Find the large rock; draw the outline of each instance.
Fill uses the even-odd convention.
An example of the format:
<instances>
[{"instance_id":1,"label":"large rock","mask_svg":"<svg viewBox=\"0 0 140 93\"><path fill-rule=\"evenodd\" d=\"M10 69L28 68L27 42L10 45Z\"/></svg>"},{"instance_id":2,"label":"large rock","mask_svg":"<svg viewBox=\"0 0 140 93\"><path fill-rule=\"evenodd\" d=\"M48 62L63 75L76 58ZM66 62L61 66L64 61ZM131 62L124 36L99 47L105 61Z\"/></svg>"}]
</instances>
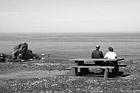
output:
<instances>
[{"instance_id":1,"label":"large rock","mask_svg":"<svg viewBox=\"0 0 140 93\"><path fill-rule=\"evenodd\" d=\"M14 47L13 49L14 49L12 54L12 58L17 59L21 59L25 60L37 58L37 55L32 53L32 52L33 51L28 49L28 44L26 43L20 43L20 44Z\"/></svg>"}]
</instances>

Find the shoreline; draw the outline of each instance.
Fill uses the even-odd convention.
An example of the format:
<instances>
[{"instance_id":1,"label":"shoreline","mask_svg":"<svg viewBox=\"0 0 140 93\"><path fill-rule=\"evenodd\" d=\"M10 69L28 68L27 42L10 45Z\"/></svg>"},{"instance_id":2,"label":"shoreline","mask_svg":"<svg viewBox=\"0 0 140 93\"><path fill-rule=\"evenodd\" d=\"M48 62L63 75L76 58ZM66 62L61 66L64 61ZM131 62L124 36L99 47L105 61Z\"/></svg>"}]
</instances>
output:
<instances>
[{"instance_id":1,"label":"shoreline","mask_svg":"<svg viewBox=\"0 0 140 93\"><path fill-rule=\"evenodd\" d=\"M63 58L68 59L82 58L90 58L90 54L86 55L87 54L82 54L84 55L77 53L79 52L75 53L70 52L72 53L68 52L70 53L66 53L62 51L61 52L55 51L57 52L51 51L52 52L48 51L50 52L32 52L35 54L42 55L40 54L45 54L46 57L53 57L54 59L54 57L58 58L62 59L60 58L65 59ZM140 59L139 57L140 55L131 55L127 54L129 55L118 55L118 58L124 58L126 60L134 60L132 59L136 60L134 59ZM9 55L13 54L11 53L13 52L9 53L5 53L3 54ZM2 53L2 52L1 51L1 53ZM78 56L78 54L79 54L79 55Z\"/></svg>"}]
</instances>

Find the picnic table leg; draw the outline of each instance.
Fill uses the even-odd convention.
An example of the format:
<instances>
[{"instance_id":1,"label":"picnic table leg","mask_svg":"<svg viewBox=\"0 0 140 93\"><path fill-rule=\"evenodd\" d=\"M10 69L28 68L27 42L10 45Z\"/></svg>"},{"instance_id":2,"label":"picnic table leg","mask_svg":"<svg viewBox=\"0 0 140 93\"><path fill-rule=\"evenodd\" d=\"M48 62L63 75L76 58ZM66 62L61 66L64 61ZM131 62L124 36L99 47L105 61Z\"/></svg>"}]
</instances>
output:
<instances>
[{"instance_id":1,"label":"picnic table leg","mask_svg":"<svg viewBox=\"0 0 140 93\"><path fill-rule=\"evenodd\" d=\"M118 62L116 61L114 62L113 62L115 67L114 70L114 74L116 77L119 73L119 69Z\"/></svg>"},{"instance_id":2,"label":"picnic table leg","mask_svg":"<svg viewBox=\"0 0 140 93\"><path fill-rule=\"evenodd\" d=\"M110 77L114 77L115 75L115 70L113 69L111 69Z\"/></svg>"},{"instance_id":3,"label":"picnic table leg","mask_svg":"<svg viewBox=\"0 0 140 93\"><path fill-rule=\"evenodd\" d=\"M89 69L87 68L80 68L80 72L79 75L84 75L88 73L89 73ZM75 64L76 62L78 66L84 66L84 64L85 66L84 61L75 61Z\"/></svg>"},{"instance_id":4,"label":"picnic table leg","mask_svg":"<svg viewBox=\"0 0 140 93\"><path fill-rule=\"evenodd\" d=\"M119 73L119 66L116 66L114 69L115 75L118 75Z\"/></svg>"},{"instance_id":5,"label":"picnic table leg","mask_svg":"<svg viewBox=\"0 0 140 93\"><path fill-rule=\"evenodd\" d=\"M76 76L78 76L78 69L79 68L75 67L73 69L72 67L73 74Z\"/></svg>"},{"instance_id":6,"label":"picnic table leg","mask_svg":"<svg viewBox=\"0 0 140 93\"><path fill-rule=\"evenodd\" d=\"M105 68L104 75L104 79L107 79L109 76L109 69L107 68Z\"/></svg>"},{"instance_id":7,"label":"picnic table leg","mask_svg":"<svg viewBox=\"0 0 140 93\"><path fill-rule=\"evenodd\" d=\"M110 64L111 66L115 66L113 70L112 68L112 74L113 76L117 76L119 73L119 69L118 62L116 61L112 61Z\"/></svg>"},{"instance_id":8,"label":"picnic table leg","mask_svg":"<svg viewBox=\"0 0 140 93\"><path fill-rule=\"evenodd\" d=\"M115 68L114 66L114 70L113 68L111 72L111 77L117 76L119 73L119 67L117 66Z\"/></svg>"}]
</instances>

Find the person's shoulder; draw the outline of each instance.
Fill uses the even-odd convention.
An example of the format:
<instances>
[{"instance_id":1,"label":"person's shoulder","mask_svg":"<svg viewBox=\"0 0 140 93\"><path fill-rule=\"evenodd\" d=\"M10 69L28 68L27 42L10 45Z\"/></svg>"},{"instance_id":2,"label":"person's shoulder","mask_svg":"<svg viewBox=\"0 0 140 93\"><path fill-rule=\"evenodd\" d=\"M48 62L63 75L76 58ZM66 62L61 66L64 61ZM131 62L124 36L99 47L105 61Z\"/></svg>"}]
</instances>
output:
<instances>
[{"instance_id":1,"label":"person's shoulder","mask_svg":"<svg viewBox=\"0 0 140 93\"><path fill-rule=\"evenodd\" d=\"M93 50L93 52L96 52L98 50Z\"/></svg>"},{"instance_id":2,"label":"person's shoulder","mask_svg":"<svg viewBox=\"0 0 140 93\"><path fill-rule=\"evenodd\" d=\"M112 53L117 54L115 52Z\"/></svg>"},{"instance_id":3,"label":"person's shoulder","mask_svg":"<svg viewBox=\"0 0 140 93\"><path fill-rule=\"evenodd\" d=\"M101 51L98 52L103 54L103 52Z\"/></svg>"},{"instance_id":4,"label":"person's shoulder","mask_svg":"<svg viewBox=\"0 0 140 93\"><path fill-rule=\"evenodd\" d=\"M99 52L102 52L100 49Z\"/></svg>"},{"instance_id":5,"label":"person's shoulder","mask_svg":"<svg viewBox=\"0 0 140 93\"><path fill-rule=\"evenodd\" d=\"M110 52L106 52L106 56L108 54L110 54Z\"/></svg>"}]
</instances>

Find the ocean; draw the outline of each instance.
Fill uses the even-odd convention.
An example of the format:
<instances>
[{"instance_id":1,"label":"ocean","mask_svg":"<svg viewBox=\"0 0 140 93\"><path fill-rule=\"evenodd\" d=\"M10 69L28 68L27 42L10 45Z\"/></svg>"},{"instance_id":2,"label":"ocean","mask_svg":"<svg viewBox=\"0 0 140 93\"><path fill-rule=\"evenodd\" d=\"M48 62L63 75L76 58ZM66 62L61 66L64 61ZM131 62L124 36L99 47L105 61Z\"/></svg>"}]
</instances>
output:
<instances>
[{"instance_id":1,"label":"ocean","mask_svg":"<svg viewBox=\"0 0 140 93\"><path fill-rule=\"evenodd\" d=\"M25 34L17 33L9 33L5 34L0 34L0 52L2 53L11 54L13 50L13 47L19 44L20 43L27 42L29 46L29 50L30 49L34 52L32 53L37 53L41 54L42 53L49 54L53 54L61 56L64 56L68 58L90 58L91 54L91 53L95 48L95 47L98 43L101 47L100 50L103 51L104 55L108 50L108 47L113 47L118 56L118 58L133 59L139 59L140 57L140 33L35 33L23 33Z\"/></svg>"}]
</instances>

